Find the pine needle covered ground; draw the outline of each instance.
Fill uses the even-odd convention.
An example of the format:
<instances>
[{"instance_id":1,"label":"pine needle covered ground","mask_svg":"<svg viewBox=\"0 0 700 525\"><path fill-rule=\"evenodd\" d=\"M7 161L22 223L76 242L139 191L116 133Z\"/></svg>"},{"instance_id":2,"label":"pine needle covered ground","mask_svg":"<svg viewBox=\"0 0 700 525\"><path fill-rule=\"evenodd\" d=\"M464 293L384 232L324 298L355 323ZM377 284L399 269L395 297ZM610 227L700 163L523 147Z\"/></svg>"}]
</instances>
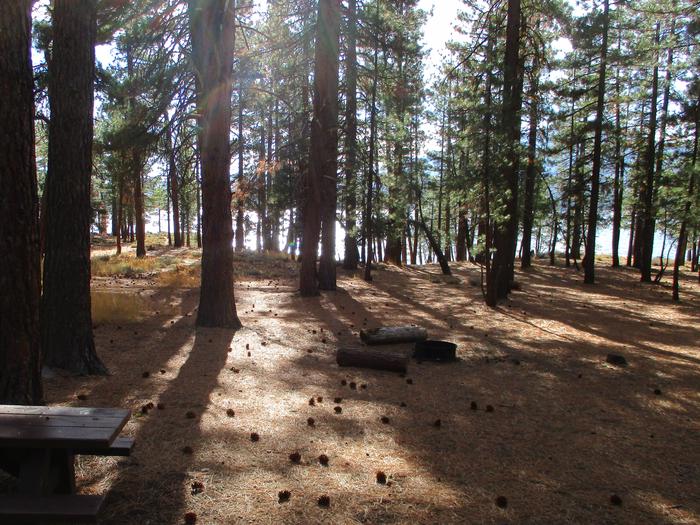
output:
<instances>
[{"instance_id":1,"label":"pine needle covered ground","mask_svg":"<svg viewBox=\"0 0 700 525\"><path fill-rule=\"evenodd\" d=\"M522 288L496 311L483 306L476 265L454 264L456 279L440 280L437 267L379 268L371 286L350 273L341 275L337 292L306 299L298 297L296 262L250 254L237 258L237 305L244 328L237 332L196 328L198 251L157 249L155 255L172 259L126 275L94 277L92 290L101 297L124 294L132 298L118 316L105 311L94 329L99 353L112 374L104 378L48 378L46 398L53 404L129 407L134 414L125 431L137 440L131 458L80 458L76 468L81 492L110 493L101 520L109 524L176 524L194 520L199 524L250 523L697 523L700 519L700 318L700 287L689 273L683 281L683 304L672 304L668 287L638 284L636 271L598 269L600 284L586 288L576 270L537 264L530 272L517 274ZM360 328L413 322L426 327L432 336L458 342L458 362L450 364L411 363L407 375L337 367L334 356L336 346L357 343ZM618 367L605 363L608 352L625 355L629 366Z\"/></svg>"}]
</instances>

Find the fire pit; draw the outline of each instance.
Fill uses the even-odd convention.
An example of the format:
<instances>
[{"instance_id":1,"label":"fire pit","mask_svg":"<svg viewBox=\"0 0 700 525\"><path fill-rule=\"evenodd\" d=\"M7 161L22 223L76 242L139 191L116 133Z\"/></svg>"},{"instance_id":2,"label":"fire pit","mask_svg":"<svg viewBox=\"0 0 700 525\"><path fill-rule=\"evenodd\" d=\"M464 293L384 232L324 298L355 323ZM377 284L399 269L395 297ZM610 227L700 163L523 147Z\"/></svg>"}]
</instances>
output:
<instances>
[{"instance_id":1,"label":"fire pit","mask_svg":"<svg viewBox=\"0 0 700 525\"><path fill-rule=\"evenodd\" d=\"M420 361L428 361L447 362L456 360L456 351L457 345L448 341L434 340L427 340L423 341L415 342L413 357Z\"/></svg>"}]
</instances>

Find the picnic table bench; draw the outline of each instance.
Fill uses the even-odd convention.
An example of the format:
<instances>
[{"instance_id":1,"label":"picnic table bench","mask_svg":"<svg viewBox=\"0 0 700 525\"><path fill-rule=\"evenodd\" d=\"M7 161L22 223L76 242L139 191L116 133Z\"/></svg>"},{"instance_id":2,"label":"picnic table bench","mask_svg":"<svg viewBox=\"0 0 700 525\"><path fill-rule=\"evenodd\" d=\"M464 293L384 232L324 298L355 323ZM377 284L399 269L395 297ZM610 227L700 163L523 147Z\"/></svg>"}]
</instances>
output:
<instances>
[{"instance_id":1,"label":"picnic table bench","mask_svg":"<svg viewBox=\"0 0 700 525\"><path fill-rule=\"evenodd\" d=\"M24 523L49 520L65 520L71 523L84 522L95 522L104 499L103 495L77 495L75 488L74 455L126 456L130 453L134 443L132 439L118 436L131 416L130 410L114 408L86 408L0 405L0 467L18 478L18 493L0 495L0 522L5 523L7 519Z\"/></svg>"}]
</instances>

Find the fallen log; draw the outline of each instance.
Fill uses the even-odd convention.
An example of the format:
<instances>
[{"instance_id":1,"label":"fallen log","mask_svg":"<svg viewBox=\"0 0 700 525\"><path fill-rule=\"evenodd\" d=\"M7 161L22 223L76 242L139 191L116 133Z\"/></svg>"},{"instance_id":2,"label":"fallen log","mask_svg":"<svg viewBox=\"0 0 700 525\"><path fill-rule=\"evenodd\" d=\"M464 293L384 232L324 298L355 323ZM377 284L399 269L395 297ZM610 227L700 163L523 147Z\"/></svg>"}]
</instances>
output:
<instances>
[{"instance_id":1,"label":"fallen log","mask_svg":"<svg viewBox=\"0 0 700 525\"><path fill-rule=\"evenodd\" d=\"M336 356L336 360L339 366L344 367L354 367L393 371L401 373L406 373L408 361L408 357L402 354L382 351L365 348L338 348Z\"/></svg>"},{"instance_id":2,"label":"fallen log","mask_svg":"<svg viewBox=\"0 0 700 525\"><path fill-rule=\"evenodd\" d=\"M421 327L407 326L397 326L395 327L383 327L365 330L360 330L360 337L362 341L369 345L389 344L396 343L413 342L422 341L427 339L427 330Z\"/></svg>"}]
</instances>

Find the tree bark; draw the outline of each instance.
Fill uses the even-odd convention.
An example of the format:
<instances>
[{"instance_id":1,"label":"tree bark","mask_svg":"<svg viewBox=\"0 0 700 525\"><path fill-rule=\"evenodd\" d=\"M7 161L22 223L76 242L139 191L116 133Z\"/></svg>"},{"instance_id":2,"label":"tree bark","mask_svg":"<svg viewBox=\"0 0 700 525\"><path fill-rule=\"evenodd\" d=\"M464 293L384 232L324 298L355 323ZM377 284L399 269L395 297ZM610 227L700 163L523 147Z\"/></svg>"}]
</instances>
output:
<instances>
[{"instance_id":1,"label":"tree bark","mask_svg":"<svg viewBox=\"0 0 700 525\"><path fill-rule=\"evenodd\" d=\"M316 31L314 87L309 170L307 175L303 216L304 228L300 277L300 292L304 297L318 294L320 278L323 289L335 289L334 238L336 198L336 188L338 105L338 52L340 9L337 0L321 0L319 4ZM324 230L321 267L317 275L316 264L319 237L322 220Z\"/></svg>"},{"instance_id":2,"label":"tree bark","mask_svg":"<svg viewBox=\"0 0 700 525\"><path fill-rule=\"evenodd\" d=\"M425 328L412 326L395 326L391 327L382 327L373 329L361 330L360 337L363 342L369 345L389 344L411 342L422 341L427 339L427 331Z\"/></svg>"},{"instance_id":3,"label":"tree bark","mask_svg":"<svg viewBox=\"0 0 700 525\"><path fill-rule=\"evenodd\" d=\"M357 0L348 0L347 19L346 84L347 88L346 95L347 96L345 118L346 133L345 144L346 153L345 172L346 191L345 200L345 211L346 215L344 255L343 268L350 270L357 269L359 257L357 245L356 219L357 197L357 114L357 55L356 51L357 29Z\"/></svg>"},{"instance_id":4,"label":"tree bark","mask_svg":"<svg viewBox=\"0 0 700 525\"><path fill-rule=\"evenodd\" d=\"M376 117L377 109L376 104L378 77L378 38L375 34L373 60L372 79L372 83L370 99L370 122L369 155L367 171L364 224L363 226L367 252L364 271L364 279L367 283L372 281L371 271L371 267L373 259L373 251L372 247L373 239L373 207L372 203L374 178L375 178L375 166L376 130L377 126ZM379 4L377 4L377 14L379 9Z\"/></svg>"},{"instance_id":5,"label":"tree bark","mask_svg":"<svg viewBox=\"0 0 700 525\"><path fill-rule=\"evenodd\" d=\"M107 370L96 354L92 328L90 286L90 254L91 188L93 131L93 97L94 93L96 20L95 3L90 0L56 0L54 4L52 29L53 37L52 58L49 65L49 98L50 110L48 168L46 185L47 199L47 232L43 282L44 287L41 306L41 338L44 362L47 366L65 369L77 374L104 374Z\"/></svg>"},{"instance_id":6,"label":"tree bark","mask_svg":"<svg viewBox=\"0 0 700 525\"><path fill-rule=\"evenodd\" d=\"M494 307L497 300L505 298L508 293L513 273L518 221L517 216L518 204L520 121L521 89L522 83L519 78L520 54L521 14L520 0L509 0L507 10L506 41L504 60L503 100L501 122L505 142L503 172L504 195L503 199L506 218L496 225L493 245L495 251L489 276L491 293L487 295L487 304Z\"/></svg>"},{"instance_id":7,"label":"tree bark","mask_svg":"<svg viewBox=\"0 0 700 525\"><path fill-rule=\"evenodd\" d=\"M188 11L192 45L192 60L195 72L197 108L199 117L199 133L198 138L202 169L202 266L199 305L196 324L200 326L238 328L241 324L237 316L233 286L233 238L231 208L231 191L229 179L230 157L229 131L231 123L232 72L235 31L235 4L226 0L188 0Z\"/></svg>"},{"instance_id":8,"label":"tree bark","mask_svg":"<svg viewBox=\"0 0 700 525\"><path fill-rule=\"evenodd\" d=\"M640 238L638 238L641 258L640 262L641 282L651 282L652 255L654 236L654 219L655 215L654 202L655 166L658 86L658 64L655 64L653 70L651 104L649 120L649 128L645 156L645 167L644 198L642 212L642 229ZM656 22L656 30L655 43L658 47L660 37L660 22Z\"/></svg>"},{"instance_id":9,"label":"tree bark","mask_svg":"<svg viewBox=\"0 0 700 525\"><path fill-rule=\"evenodd\" d=\"M0 3L0 123L0 252L3 256L0 260L0 382L0 404L38 404L42 402L39 323L40 279L40 258L37 190L34 147L34 118L33 75L31 59L31 0L11 0Z\"/></svg>"},{"instance_id":10,"label":"tree bark","mask_svg":"<svg viewBox=\"0 0 700 525\"><path fill-rule=\"evenodd\" d=\"M319 109L319 122L323 131L323 145L318 152L323 155L320 173L322 195L321 236L321 252L318 275L320 290L336 290L335 242L336 236L337 190L338 138L338 105L340 13L340 0L330 0L324 13L319 12L319 16L323 16L321 56L320 65L317 61L316 67L321 66L321 74L317 68L316 73L319 77L315 81L322 105ZM317 39L317 53L319 49L319 40ZM313 148L313 130L312 132L312 150Z\"/></svg>"},{"instance_id":11,"label":"tree bark","mask_svg":"<svg viewBox=\"0 0 700 525\"><path fill-rule=\"evenodd\" d=\"M684 212L682 217L673 272L673 301L680 301L679 288L680 267L684 265L684 259L687 242L687 229L695 187L696 168L697 162L700 131L700 99L695 109L695 128L693 149L691 167L689 177L688 192L685 198Z\"/></svg>"},{"instance_id":12,"label":"tree bark","mask_svg":"<svg viewBox=\"0 0 700 525\"><path fill-rule=\"evenodd\" d=\"M172 204L173 214L173 240L175 248L183 246L180 224L179 182L177 172L176 154L175 145L173 141L173 136L171 127L172 123L166 124L166 134L165 138L167 143L168 155L168 178L170 191L169 194Z\"/></svg>"},{"instance_id":13,"label":"tree bark","mask_svg":"<svg viewBox=\"0 0 700 525\"><path fill-rule=\"evenodd\" d=\"M536 157L538 116L539 52L535 50L532 69L532 77L530 82L529 97L530 102L528 144L528 155L525 179L523 217L521 268L525 269L531 267L531 246L532 228L534 220L534 203L535 183L537 168Z\"/></svg>"},{"instance_id":14,"label":"tree bark","mask_svg":"<svg viewBox=\"0 0 700 525\"><path fill-rule=\"evenodd\" d=\"M339 366L344 367L356 367L392 371L402 373L406 373L409 358L402 354L364 348L338 348L336 355L336 360Z\"/></svg>"},{"instance_id":15,"label":"tree bark","mask_svg":"<svg viewBox=\"0 0 700 525\"><path fill-rule=\"evenodd\" d=\"M609 25L609 0L604 0L602 40L600 58L597 93L596 117L595 124L591 184L585 261L584 270L584 283L589 284L595 284L595 253L598 211L602 149L602 133L604 113L606 72L607 66L608 29Z\"/></svg>"}]
</instances>

